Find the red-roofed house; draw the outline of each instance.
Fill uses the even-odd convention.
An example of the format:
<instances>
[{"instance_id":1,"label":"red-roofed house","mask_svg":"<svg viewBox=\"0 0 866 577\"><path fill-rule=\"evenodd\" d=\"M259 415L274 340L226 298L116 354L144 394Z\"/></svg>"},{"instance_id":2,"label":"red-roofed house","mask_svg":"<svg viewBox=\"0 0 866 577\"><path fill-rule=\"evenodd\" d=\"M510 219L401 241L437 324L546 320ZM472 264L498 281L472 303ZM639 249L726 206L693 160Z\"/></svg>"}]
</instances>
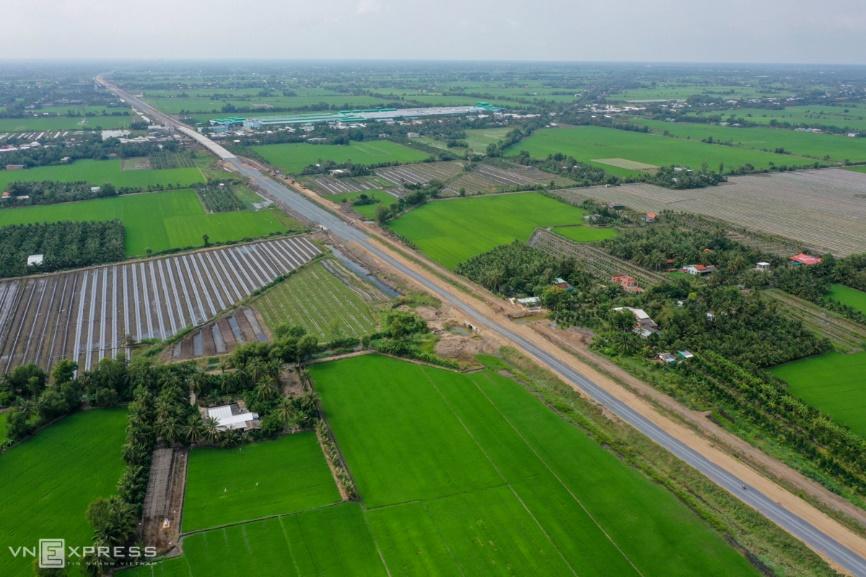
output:
<instances>
[{"instance_id":1,"label":"red-roofed house","mask_svg":"<svg viewBox=\"0 0 866 577\"><path fill-rule=\"evenodd\" d=\"M611 278L612 282L620 286L626 293L639 293L644 292L642 288L638 286L636 279L632 276L623 274L624 275L616 275Z\"/></svg>"},{"instance_id":2,"label":"red-roofed house","mask_svg":"<svg viewBox=\"0 0 866 577\"><path fill-rule=\"evenodd\" d=\"M822 263L822 258L802 253L789 257L789 261L796 266L812 266L817 265Z\"/></svg>"}]
</instances>

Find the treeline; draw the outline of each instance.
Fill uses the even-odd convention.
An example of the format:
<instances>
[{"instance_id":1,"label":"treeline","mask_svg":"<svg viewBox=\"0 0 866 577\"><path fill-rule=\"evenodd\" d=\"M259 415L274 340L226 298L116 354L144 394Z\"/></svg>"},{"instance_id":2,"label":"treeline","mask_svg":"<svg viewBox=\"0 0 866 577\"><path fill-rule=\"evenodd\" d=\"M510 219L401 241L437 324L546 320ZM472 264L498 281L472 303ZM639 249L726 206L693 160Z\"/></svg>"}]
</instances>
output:
<instances>
[{"instance_id":1,"label":"treeline","mask_svg":"<svg viewBox=\"0 0 866 577\"><path fill-rule=\"evenodd\" d=\"M163 151L172 152L179 150L180 144L175 141L121 144L118 139L112 138L103 141L98 133L88 134L76 135L76 141L72 144L44 146L4 153L3 160L0 170L4 170L6 164L21 165L30 168L38 166L55 165L82 159L103 160L115 157L128 158L146 156L159 153Z\"/></svg>"},{"instance_id":2,"label":"treeline","mask_svg":"<svg viewBox=\"0 0 866 577\"><path fill-rule=\"evenodd\" d=\"M0 207L12 207L47 204L104 198L145 191L149 192L180 189L188 187L178 183L151 185L144 187L127 186L117 187L110 183L106 183L96 186L88 182L32 181L34 182L13 182L8 186L9 197L0 199Z\"/></svg>"},{"instance_id":3,"label":"treeline","mask_svg":"<svg viewBox=\"0 0 866 577\"><path fill-rule=\"evenodd\" d=\"M124 229L119 220L102 222L63 222L15 225L0 228L0 277L7 277L81 267L122 260L125 256L124 245ZM37 266L27 266L28 255L44 254L44 262Z\"/></svg>"}]
</instances>

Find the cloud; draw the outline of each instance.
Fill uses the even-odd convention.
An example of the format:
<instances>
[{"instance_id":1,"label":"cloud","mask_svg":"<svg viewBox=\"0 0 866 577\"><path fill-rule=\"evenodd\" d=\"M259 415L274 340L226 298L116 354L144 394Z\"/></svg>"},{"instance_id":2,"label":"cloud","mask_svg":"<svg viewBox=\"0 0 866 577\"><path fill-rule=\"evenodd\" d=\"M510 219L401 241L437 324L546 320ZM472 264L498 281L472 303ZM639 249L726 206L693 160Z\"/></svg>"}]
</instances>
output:
<instances>
[{"instance_id":1,"label":"cloud","mask_svg":"<svg viewBox=\"0 0 866 577\"><path fill-rule=\"evenodd\" d=\"M382 6L379 0L358 0L356 7L356 14L364 16L365 15L375 14L381 12Z\"/></svg>"}]
</instances>

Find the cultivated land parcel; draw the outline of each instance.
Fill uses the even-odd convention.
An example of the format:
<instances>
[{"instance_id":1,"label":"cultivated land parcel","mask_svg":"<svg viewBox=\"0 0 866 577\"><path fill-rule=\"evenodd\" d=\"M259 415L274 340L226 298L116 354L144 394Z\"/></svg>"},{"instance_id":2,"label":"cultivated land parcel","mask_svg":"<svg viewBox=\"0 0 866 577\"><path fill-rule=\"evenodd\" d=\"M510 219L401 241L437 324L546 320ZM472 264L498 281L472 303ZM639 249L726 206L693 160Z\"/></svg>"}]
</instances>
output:
<instances>
[{"instance_id":1,"label":"cultivated land parcel","mask_svg":"<svg viewBox=\"0 0 866 577\"><path fill-rule=\"evenodd\" d=\"M629 469L578 430L561 420L514 382L489 369L468 375L377 356L365 356L310 367L327 418L361 494L361 502L329 505L322 494L295 507L314 507L300 512L191 535L183 539L184 556L132 571L133 575L216 577L241 575L341 577L387 575L604 575L728 576L757 574L746 560L662 488ZM230 463L234 450L205 463L224 476L229 495L241 494L231 505L247 501L253 509L244 514L251 518L265 514L262 502L270 503L269 512L275 515L287 509L277 498L256 499L254 482L273 466L279 472L299 462L293 476L318 459L311 454L301 458L265 453L286 439L263 445L256 474L242 463ZM196 493L203 485L193 482L196 454L191 458L189 492ZM214 504L213 511L220 511L219 483L211 482ZM322 465L312 467L311 478L319 479ZM283 484L284 493L291 494L293 485ZM228 522L231 514L209 522ZM296 449L307 441L292 439ZM235 489L246 484L248 492Z\"/></svg>"},{"instance_id":2,"label":"cultivated land parcel","mask_svg":"<svg viewBox=\"0 0 866 577\"><path fill-rule=\"evenodd\" d=\"M703 124L636 119L635 122L648 127L655 133L662 134L667 133L672 136L697 141L712 138L714 141L739 147L770 152L780 149L797 156L810 158L822 162L866 162L866 146L862 140L834 134L818 134L779 128L751 127L737 127ZM792 162L800 165L802 160L795 157Z\"/></svg>"},{"instance_id":3,"label":"cultivated land parcel","mask_svg":"<svg viewBox=\"0 0 866 577\"><path fill-rule=\"evenodd\" d=\"M149 249L154 253L175 249L203 246L203 235L207 234L211 243L221 243L253 238L300 229L300 225L281 211L270 209L258 211L237 211L206 214L196 191L187 189L161 192L139 193L101 199L46 205L40 205L0 210L0 226L32 223L66 221L91 221L120 220L124 226L127 257L144 256Z\"/></svg>"},{"instance_id":4,"label":"cultivated land parcel","mask_svg":"<svg viewBox=\"0 0 866 577\"><path fill-rule=\"evenodd\" d=\"M308 432L281 438L277 440L246 445L233 449L198 448L192 451L189 459L187 485L184 501L183 530L187 532L227 525L262 517L288 513L324 506L339 501L339 495L314 433Z\"/></svg>"},{"instance_id":5,"label":"cultivated land parcel","mask_svg":"<svg viewBox=\"0 0 866 577\"><path fill-rule=\"evenodd\" d=\"M562 153L603 169L612 174L622 176L634 175L636 171L610 163L609 159L623 159L657 167L675 165L698 169L705 163L714 171L722 164L727 172L749 164L758 169L766 169L773 165L802 166L814 166L814 160L794 156L699 142L690 142L661 135L594 126L579 126L565 128L549 128L537 130L530 136L507 150L508 155L515 155L524 150L535 158L544 158L551 154Z\"/></svg>"},{"instance_id":6,"label":"cultivated land parcel","mask_svg":"<svg viewBox=\"0 0 866 577\"><path fill-rule=\"evenodd\" d=\"M32 558L16 558L9 554L7 547L37 547L39 538L65 538L68 546L82 546L92 544L92 531L85 517L86 508L93 499L112 496L122 473L122 449L126 427L126 412L122 410L92 410L70 416L40 432L34 437L0 455L0 477L3 481L3 490L0 495L0 544L4 554L0 556L0 576L32 575ZM79 575L78 567L71 567L69 575Z\"/></svg>"},{"instance_id":7,"label":"cultivated land parcel","mask_svg":"<svg viewBox=\"0 0 866 577\"><path fill-rule=\"evenodd\" d=\"M864 386L864 374L866 374L866 352L851 354L832 352L796 361L775 368L771 371L790 385L791 391L805 401L828 415L834 420L848 427L855 432L866 437L866 386Z\"/></svg>"},{"instance_id":8,"label":"cultivated land parcel","mask_svg":"<svg viewBox=\"0 0 866 577\"><path fill-rule=\"evenodd\" d=\"M372 165L390 163L406 163L419 162L429 158L427 153L387 140L357 142L353 141L348 145L339 145L294 143L253 146L252 150L271 164L290 174L300 173L307 166L326 161L341 163L351 162L360 165Z\"/></svg>"},{"instance_id":9,"label":"cultivated land parcel","mask_svg":"<svg viewBox=\"0 0 866 577\"><path fill-rule=\"evenodd\" d=\"M119 188L128 187L169 186L186 186L204 183L204 178L200 170L194 167L182 168L127 170L122 170L122 160L80 160L70 164L43 166L24 170L8 171L0 171L0 189L14 182L56 181L61 182L84 182L97 186L110 183Z\"/></svg>"},{"instance_id":10,"label":"cultivated land parcel","mask_svg":"<svg viewBox=\"0 0 866 577\"><path fill-rule=\"evenodd\" d=\"M592 227L583 224L584 210L537 193L530 192L433 201L409 212L389 225L393 231L408 239L431 258L450 268L454 268L460 263L497 246L517 240L527 241L536 227L555 227L557 232L575 241L587 242L613 237L616 233L614 229Z\"/></svg>"}]
</instances>

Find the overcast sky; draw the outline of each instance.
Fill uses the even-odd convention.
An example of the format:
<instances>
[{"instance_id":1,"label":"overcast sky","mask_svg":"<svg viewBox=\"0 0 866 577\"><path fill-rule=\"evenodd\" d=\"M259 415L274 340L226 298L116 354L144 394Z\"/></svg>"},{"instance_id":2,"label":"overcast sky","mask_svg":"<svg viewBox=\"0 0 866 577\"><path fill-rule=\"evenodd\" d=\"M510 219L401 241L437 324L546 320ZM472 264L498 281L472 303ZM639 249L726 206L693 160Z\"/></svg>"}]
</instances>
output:
<instances>
[{"instance_id":1,"label":"overcast sky","mask_svg":"<svg viewBox=\"0 0 866 577\"><path fill-rule=\"evenodd\" d=\"M842 63L866 64L866 0L500 0L0 0L4 36L0 58L150 58L401 59L528 59L533 60Z\"/></svg>"}]
</instances>

